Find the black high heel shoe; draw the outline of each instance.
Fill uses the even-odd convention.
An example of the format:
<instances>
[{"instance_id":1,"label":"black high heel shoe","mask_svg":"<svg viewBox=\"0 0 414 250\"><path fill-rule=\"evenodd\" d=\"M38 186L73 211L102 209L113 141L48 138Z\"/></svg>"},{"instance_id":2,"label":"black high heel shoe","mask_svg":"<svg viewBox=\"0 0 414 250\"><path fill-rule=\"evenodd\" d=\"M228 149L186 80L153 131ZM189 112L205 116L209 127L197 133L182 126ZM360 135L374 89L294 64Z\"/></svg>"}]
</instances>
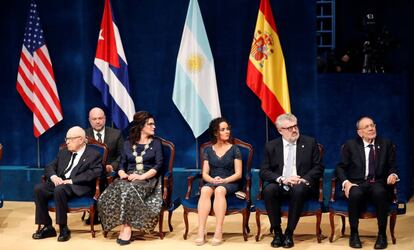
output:
<instances>
[{"instance_id":1,"label":"black high heel shoe","mask_svg":"<svg viewBox=\"0 0 414 250\"><path fill-rule=\"evenodd\" d=\"M117 241L118 244L122 246L123 245L127 245L131 243L132 234L131 237L127 240L123 240L118 238Z\"/></svg>"}]
</instances>

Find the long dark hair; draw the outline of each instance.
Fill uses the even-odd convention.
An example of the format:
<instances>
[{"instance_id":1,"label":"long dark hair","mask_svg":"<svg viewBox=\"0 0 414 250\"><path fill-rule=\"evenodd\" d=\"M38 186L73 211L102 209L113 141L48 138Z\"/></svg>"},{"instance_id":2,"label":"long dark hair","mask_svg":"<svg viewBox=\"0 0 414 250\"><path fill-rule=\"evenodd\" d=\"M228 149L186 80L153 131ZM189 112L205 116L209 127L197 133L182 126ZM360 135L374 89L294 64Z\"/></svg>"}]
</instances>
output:
<instances>
[{"instance_id":1,"label":"long dark hair","mask_svg":"<svg viewBox=\"0 0 414 250\"><path fill-rule=\"evenodd\" d=\"M217 136L219 132L220 127L220 123L225 122L229 127L231 130L231 126L230 123L226 119L222 117L219 117L212 120L209 125L209 130L210 140L213 144L217 143ZM233 139L230 132L230 136L229 141L232 142L233 140Z\"/></svg>"},{"instance_id":2,"label":"long dark hair","mask_svg":"<svg viewBox=\"0 0 414 250\"><path fill-rule=\"evenodd\" d=\"M129 131L129 140L131 144L132 145L136 143L140 140L142 130L150 118L154 119L153 115L146 111L139 111L134 114L133 120L131 123L131 127Z\"/></svg>"}]
</instances>

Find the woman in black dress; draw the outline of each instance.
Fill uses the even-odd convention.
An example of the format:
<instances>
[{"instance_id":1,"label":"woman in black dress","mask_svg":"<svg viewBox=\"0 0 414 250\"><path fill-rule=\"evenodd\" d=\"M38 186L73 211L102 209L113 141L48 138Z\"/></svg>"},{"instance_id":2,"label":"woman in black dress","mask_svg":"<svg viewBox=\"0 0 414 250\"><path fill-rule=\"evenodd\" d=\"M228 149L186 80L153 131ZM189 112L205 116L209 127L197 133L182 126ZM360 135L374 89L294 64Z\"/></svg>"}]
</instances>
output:
<instances>
[{"instance_id":1,"label":"woman in black dress","mask_svg":"<svg viewBox=\"0 0 414 250\"><path fill-rule=\"evenodd\" d=\"M101 195L98 202L98 208L103 230L107 232L117 226L121 225L119 236L116 242L121 245L129 244L131 239L132 228L145 232L149 232L153 230L157 223L162 203L161 182L159 178L161 172L163 158L161 140L154 138L155 128L154 117L146 111L140 111L135 114L129 134L129 139L125 141L121 157L118 173L120 179L114 181Z\"/></svg>"},{"instance_id":2,"label":"woman in black dress","mask_svg":"<svg viewBox=\"0 0 414 250\"><path fill-rule=\"evenodd\" d=\"M201 189L201 193L198 204L198 219L199 225L198 232L198 236L195 242L198 246L205 243L205 237L206 233L205 228L208 215L211 209L211 197L214 195L213 208L216 218L216 226L214 236L212 240L212 245L219 245L222 241L222 227L227 207L226 195L234 193L239 190L239 181L242 175L242 158L239 148L231 143L231 132L230 125L226 119L222 118L216 118L210 122L209 128L212 145L206 148L203 153L203 165L202 176L206 184Z\"/></svg>"}]
</instances>

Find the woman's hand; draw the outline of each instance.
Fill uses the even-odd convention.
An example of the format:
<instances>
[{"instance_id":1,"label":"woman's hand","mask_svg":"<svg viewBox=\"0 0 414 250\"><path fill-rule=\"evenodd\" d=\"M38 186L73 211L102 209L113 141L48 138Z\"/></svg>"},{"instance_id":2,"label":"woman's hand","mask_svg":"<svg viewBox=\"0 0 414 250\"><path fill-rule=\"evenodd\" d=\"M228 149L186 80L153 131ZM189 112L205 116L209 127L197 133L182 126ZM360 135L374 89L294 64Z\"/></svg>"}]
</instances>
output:
<instances>
[{"instance_id":1,"label":"woman's hand","mask_svg":"<svg viewBox=\"0 0 414 250\"><path fill-rule=\"evenodd\" d=\"M120 179L128 179L129 177L130 176L123 171L119 171L118 176L119 174Z\"/></svg>"},{"instance_id":2,"label":"woman's hand","mask_svg":"<svg viewBox=\"0 0 414 250\"><path fill-rule=\"evenodd\" d=\"M135 174L131 174L128 176L128 180L130 181L139 180L144 180L143 176L138 174L137 174L133 173Z\"/></svg>"},{"instance_id":3,"label":"woman's hand","mask_svg":"<svg viewBox=\"0 0 414 250\"><path fill-rule=\"evenodd\" d=\"M226 183L226 180L220 177L221 176L217 176L213 178L213 184L221 184Z\"/></svg>"}]
</instances>

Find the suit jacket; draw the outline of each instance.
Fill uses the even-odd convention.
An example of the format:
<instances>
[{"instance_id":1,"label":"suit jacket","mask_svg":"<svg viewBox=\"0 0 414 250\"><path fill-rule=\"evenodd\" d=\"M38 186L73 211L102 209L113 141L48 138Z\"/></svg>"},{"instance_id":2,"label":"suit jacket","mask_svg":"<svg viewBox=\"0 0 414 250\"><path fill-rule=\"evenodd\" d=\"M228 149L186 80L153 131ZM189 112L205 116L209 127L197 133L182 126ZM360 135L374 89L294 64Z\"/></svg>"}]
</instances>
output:
<instances>
[{"instance_id":1,"label":"suit jacket","mask_svg":"<svg viewBox=\"0 0 414 250\"><path fill-rule=\"evenodd\" d=\"M107 145L108 149L108 163L106 164L112 165L113 168L115 172L117 172L119 167L120 160L124 141L120 130L108 127L105 127L105 135L104 140L103 142ZM95 138L94 135L93 130L90 126L90 128L86 129L86 135L90 137Z\"/></svg>"},{"instance_id":2,"label":"suit jacket","mask_svg":"<svg viewBox=\"0 0 414 250\"><path fill-rule=\"evenodd\" d=\"M324 168L321 162L321 158L318 145L315 139L301 134L297 141L296 150L296 164L297 174L309 182L312 188L317 189L318 187L319 178L323 175ZM267 182L276 182L277 178L282 176L284 164L283 145L282 136L265 144L265 152L264 159L261 166L260 175L263 180Z\"/></svg>"},{"instance_id":3,"label":"suit jacket","mask_svg":"<svg viewBox=\"0 0 414 250\"><path fill-rule=\"evenodd\" d=\"M70 178L73 182L70 186L76 195L80 196L93 193L95 190L96 178L99 177L103 169L102 164L102 158L99 152L87 146L84 152L79 160L78 164L74 167L71 173ZM68 165L71 159L71 152L66 148L62 148L59 152L55 160L45 167L45 175L47 180L50 181L50 176L56 175L62 177L64 171Z\"/></svg>"},{"instance_id":4,"label":"suit jacket","mask_svg":"<svg viewBox=\"0 0 414 250\"><path fill-rule=\"evenodd\" d=\"M359 137L348 141L343 146L341 153L341 162L337 165L336 174L342 184L345 179L357 184L365 181L366 164L363 140ZM395 149L391 141L383 138L375 138L375 149L376 157L375 176L376 182L381 182L385 184L388 176L393 173L397 174Z\"/></svg>"}]
</instances>

